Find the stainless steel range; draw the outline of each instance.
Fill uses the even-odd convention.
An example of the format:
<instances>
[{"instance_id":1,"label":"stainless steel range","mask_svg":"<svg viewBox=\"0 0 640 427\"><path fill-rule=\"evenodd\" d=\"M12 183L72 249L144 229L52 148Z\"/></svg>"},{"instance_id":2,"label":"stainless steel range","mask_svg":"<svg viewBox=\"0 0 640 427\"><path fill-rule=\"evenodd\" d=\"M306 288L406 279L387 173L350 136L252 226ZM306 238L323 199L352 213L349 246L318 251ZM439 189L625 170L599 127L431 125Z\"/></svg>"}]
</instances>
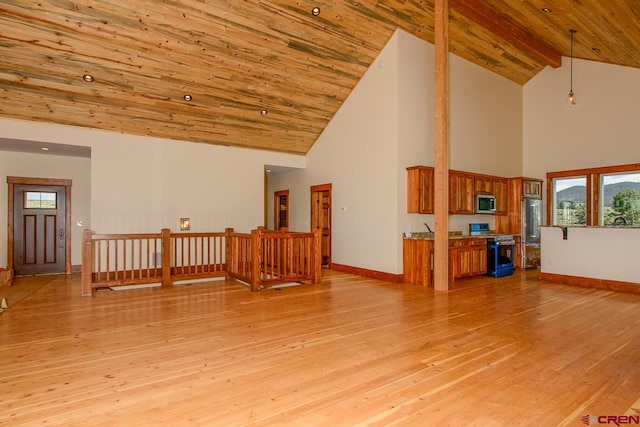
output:
<instances>
[{"instance_id":1,"label":"stainless steel range","mask_svg":"<svg viewBox=\"0 0 640 427\"><path fill-rule=\"evenodd\" d=\"M487 274L497 278L514 274L514 265L515 243L513 235L503 234L491 234L488 223L469 223L470 235L487 237Z\"/></svg>"}]
</instances>

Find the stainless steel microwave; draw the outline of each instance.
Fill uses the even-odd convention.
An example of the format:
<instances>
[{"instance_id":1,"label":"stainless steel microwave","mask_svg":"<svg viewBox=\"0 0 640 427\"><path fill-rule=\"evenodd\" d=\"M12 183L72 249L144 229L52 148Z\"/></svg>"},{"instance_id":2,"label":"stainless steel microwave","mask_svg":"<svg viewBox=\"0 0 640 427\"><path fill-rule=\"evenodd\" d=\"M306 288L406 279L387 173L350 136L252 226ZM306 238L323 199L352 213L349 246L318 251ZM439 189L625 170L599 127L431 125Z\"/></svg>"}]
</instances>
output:
<instances>
[{"instance_id":1,"label":"stainless steel microwave","mask_svg":"<svg viewBox=\"0 0 640 427\"><path fill-rule=\"evenodd\" d=\"M488 194L476 194L475 199L475 213L482 214L491 214L495 213L496 205L495 196Z\"/></svg>"}]
</instances>

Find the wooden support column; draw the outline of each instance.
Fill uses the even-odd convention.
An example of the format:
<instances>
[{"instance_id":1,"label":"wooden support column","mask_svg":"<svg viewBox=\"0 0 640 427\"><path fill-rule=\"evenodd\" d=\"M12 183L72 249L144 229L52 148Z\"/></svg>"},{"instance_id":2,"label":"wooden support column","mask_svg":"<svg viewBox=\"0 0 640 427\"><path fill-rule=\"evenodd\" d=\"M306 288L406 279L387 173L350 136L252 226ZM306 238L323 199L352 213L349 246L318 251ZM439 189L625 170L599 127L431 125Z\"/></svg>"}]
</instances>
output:
<instances>
[{"instance_id":1,"label":"wooden support column","mask_svg":"<svg viewBox=\"0 0 640 427\"><path fill-rule=\"evenodd\" d=\"M435 209L434 274L434 289L439 290L449 290L449 264L448 241L449 219L449 55L449 9L448 0L435 0L435 173L434 177L435 195L434 201Z\"/></svg>"}]
</instances>

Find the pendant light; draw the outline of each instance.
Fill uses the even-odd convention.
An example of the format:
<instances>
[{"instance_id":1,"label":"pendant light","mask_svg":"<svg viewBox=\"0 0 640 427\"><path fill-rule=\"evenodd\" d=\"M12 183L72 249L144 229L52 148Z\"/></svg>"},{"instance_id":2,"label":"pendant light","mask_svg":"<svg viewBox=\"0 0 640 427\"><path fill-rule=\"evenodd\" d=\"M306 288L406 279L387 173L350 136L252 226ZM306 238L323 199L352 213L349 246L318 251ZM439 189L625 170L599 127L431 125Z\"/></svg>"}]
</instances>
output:
<instances>
[{"instance_id":1,"label":"pendant light","mask_svg":"<svg viewBox=\"0 0 640 427\"><path fill-rule=\"evenodd\" d=\"M573 29L570 29L570 65L570 91L568 97L568 103L571 105L575 105L576 101L572 86L573 86L573 41L574 35L577 31Z\"/></svg>"}]
</instances>

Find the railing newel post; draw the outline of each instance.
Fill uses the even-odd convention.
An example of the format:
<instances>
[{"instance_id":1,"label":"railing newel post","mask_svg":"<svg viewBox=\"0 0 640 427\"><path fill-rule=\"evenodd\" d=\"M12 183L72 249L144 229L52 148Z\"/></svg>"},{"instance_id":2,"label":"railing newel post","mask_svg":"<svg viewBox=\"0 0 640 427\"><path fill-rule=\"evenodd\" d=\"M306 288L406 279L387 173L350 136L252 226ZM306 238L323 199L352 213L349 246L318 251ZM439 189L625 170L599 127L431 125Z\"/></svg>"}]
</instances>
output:
<instances>
[{"instance_id":1,"label":"railing newel post","mask_svg":"<svg viewBox=\"0 0 640 427\"><path fill-rule=\"evenodd\" d=\"M162 262L161 268L162 274L162 287L171 286L171 233L170 229L164 228L161 231Z\"/></svg>"},{"instance_id":2,"label":"railing newel post","mask_svg":"<svg viewBox=\"0 0 640 427\"><path fill-rule=\"evenodd\" d=\"M226 228L225 231L225 279L230 281L230 266L233 266L232 261L233 257L232 252L232 235L235 229L231 228Z\"/></svg>"},{"instance_id":3,"label":"railing newel post","mask_svg":"<svg viewBox=\"0 0 640 427\"><path fill-rule=\"evenodd\" d=\"M313 277L312 284L319 284L321 281L322 255L321 252L321 229L317 228L313 230L313 249L312 253L313 261Z\"/></svg>"},{"instance_id":4,"label":"railing newel post","mask_svg":"<svg viewBox=\"0 0 640 427\"><path fill-rule=\"evenodd\" d=\"M251 254L251 282L250 284L252 292L260 291L261 287L260 273L261 253L261 248L262 230L259 228L251 231L251 246L250 250Z\"/></svg>"},{"instance_id":5,"label":"railing newel post","mask_svg":"<svg viewBox=\"0 0 640 427\"><path fill-rule=\"evenodd\" d=\"M92 293L92 278L93 262L92 239L93 231L89 229L84 229L82 236L82 255L81 278L81 283L82 287L81 294L83 296L90 296Z\"/></svg>"}]
</instances>

